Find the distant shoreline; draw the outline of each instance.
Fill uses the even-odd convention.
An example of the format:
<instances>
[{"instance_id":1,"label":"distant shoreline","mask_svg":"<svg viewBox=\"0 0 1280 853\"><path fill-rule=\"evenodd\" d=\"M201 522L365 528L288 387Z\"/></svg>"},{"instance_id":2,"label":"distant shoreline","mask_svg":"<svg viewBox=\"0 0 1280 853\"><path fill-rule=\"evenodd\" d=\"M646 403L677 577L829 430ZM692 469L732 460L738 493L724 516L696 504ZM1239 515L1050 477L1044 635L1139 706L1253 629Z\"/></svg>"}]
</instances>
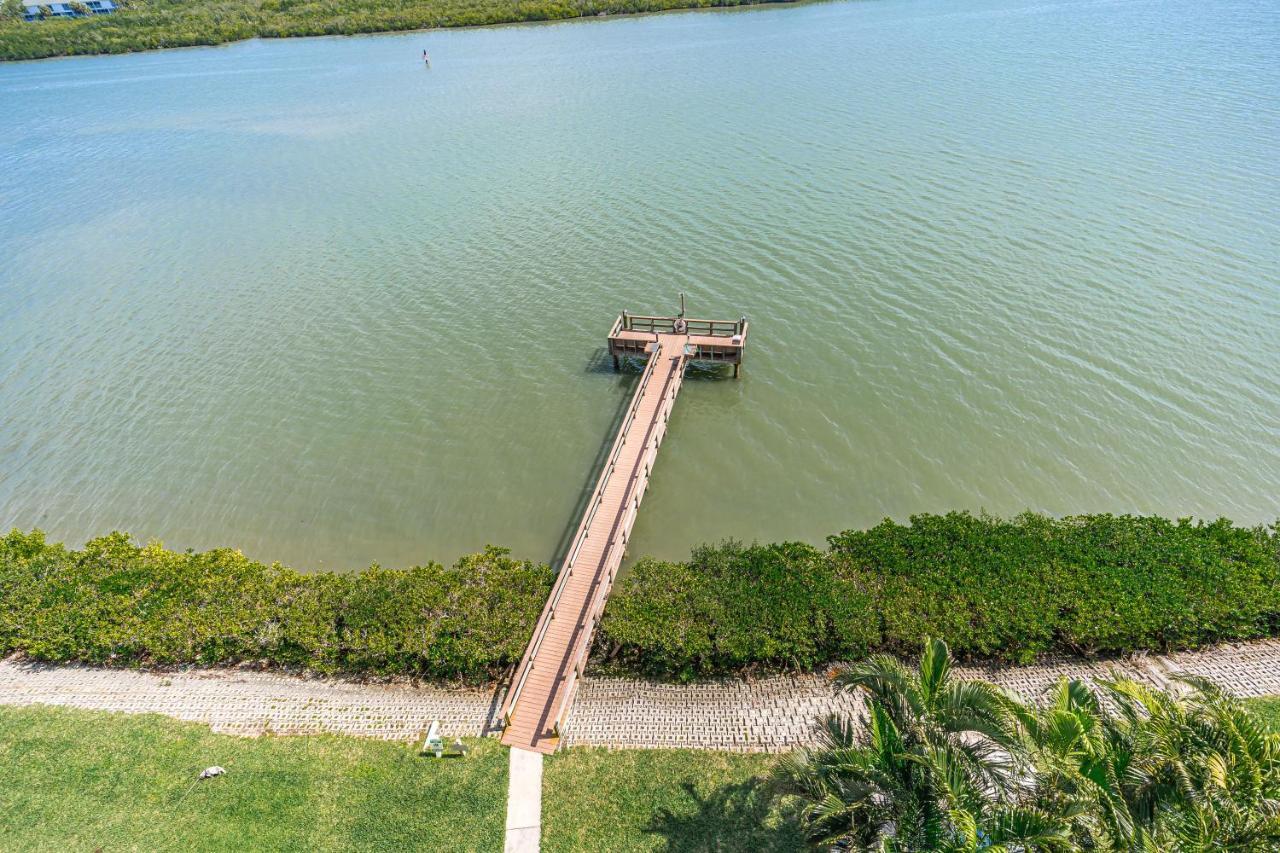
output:
<instances>
[{"instance_id":1,"label":"distant shoreline","mask_svg":"<svg viewBox=\"0 0 1280 853\"><path fill-rule=\"evenodd\" d=\"M112 14L29 22L19 19L0 19L0 63L81 56L121 54L196 47L209 47L256 39L364 35L566 21L684 11L781 4L794 5L804 0L589 0L568 4L554 0L505 0L497 7L485 7L475 0L462 0L461 5L448 5L442 0L429 0L418 8L395 8L380 0L329 0L294 11L287 0L216 0L198 5L177 0L134 0L134 6Z\"/></svg>"}]
</instances>

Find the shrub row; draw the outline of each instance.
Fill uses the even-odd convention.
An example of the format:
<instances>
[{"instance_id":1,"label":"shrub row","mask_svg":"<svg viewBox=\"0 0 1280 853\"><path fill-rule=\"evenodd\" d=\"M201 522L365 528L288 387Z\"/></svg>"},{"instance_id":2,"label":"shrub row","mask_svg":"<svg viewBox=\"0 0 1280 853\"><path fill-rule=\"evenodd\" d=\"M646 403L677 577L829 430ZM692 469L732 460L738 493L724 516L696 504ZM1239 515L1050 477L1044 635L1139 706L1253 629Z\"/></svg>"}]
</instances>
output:
<instances>
[{"instance_id":1,"label":"shrub row","mask_svg":"<svg viewBox=\"0 0 1280 853\"><path fill-rule=\"evenodd\" d=\"M677 678L733 672L755 665L806 668L879 650L912 655L926 636L944 637L958 657L1026 663L1045 653L1120 653L1196 646L1211 642L1275 635L1280 631L1280 539L1275 528L1244 529L1224 520L1207 523L1149 517L1093 515L1056 519L1029 513L1010 520L955 513L914 516L907 525L886 521L872 529L832 535L826 552L799 544L743 546L735 543L697 550L687 564L642 560L615 590L603 623L598 654L616 666Z\"/></svg>"},{"instance_id":2,"label":"shrub row","mask_svg":"<svg viewBox=\"0 0 1280 853\"><path fill-rule=\"evenodd\" d=\"M1105 514L1056 519L1028 513L1010 520L951 512L830 536L826 551L798 543L700 547L686 563L644 559L616 585L597 638L596 657L610 667L675 679L749 671L754 667L808 669L882 650L910 655L927 636L945 638L958 657L1024 663L1048 653L1120 653L1280 635L1280 532L1275 528L1243 528L1223 519L1210 523ZM546 565L514 560L503 549L491 548L446 568L435 563L409 569L307 574L250 560L234 550L176 553L155 544L139 547L119 533L91 541L79 552L46 542L41 533L14 531L0 539L0 649L52 661L133 664L265 662L314 670L475 680L496 677L520 658L553 579Z\"/></svg>"},{"instance_id":3,"label":"shrub row","mask_svg":"<svg viewBox=\"0 0 1280 853\"><path fill-rule=\"evenodd\" d=\"M45 542L43 534L14 531L0 539L0 650L21 650L43 660L122 664L226 663L260 661L327 672L413 675L441 679L479 679L496 676L519 659L553 579L547 566L514 560L497 547L462 559L449 569L435 563L397 571L374 566L362 572L304 574L279 566L253 561L230 549L181 554L153 544L140 548L119 532L90 542L80 552Z\"/></svg>"},{"instance_id":4,"label":"shrub row","mask_svg":"<svg viewBox=\"0 0 1280 853\"><path fill-rule=\"evenodd\" d=\"M618 582L610 598L597 642L597 657L626 669L676 678L735 672L758 666L810 669L829 661L860 657L879 643L880 635L873 610L875 603L867 587L833 573L828 554L803 543L748 546L732 543L696 548L689 562L675 563L645 558Z\"/></svg>"}]
</instances>

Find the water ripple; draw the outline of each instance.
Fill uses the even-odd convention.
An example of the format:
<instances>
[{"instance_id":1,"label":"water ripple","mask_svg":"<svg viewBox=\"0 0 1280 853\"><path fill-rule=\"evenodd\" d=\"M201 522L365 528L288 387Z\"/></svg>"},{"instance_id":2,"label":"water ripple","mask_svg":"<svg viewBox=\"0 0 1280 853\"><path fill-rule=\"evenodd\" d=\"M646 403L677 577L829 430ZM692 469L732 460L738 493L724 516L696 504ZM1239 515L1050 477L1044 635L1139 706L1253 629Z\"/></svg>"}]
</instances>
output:
<instances>
[{"instance_id":1,"label":"water ripple","mask_svg":"<svg viewBox=\"0 0 1280 853\"><path fill-rule=\"evenodd\" d=\"M682 289L696 315L751 316L754 332L742 380L690 375L632 549L671 557L708 538L807 539L924 510L1143 511L1269 521L1280 515L1280 220L1280 65L1275 61L1274 0L1079 2L890 0L380 37L253 42L222 48L0 67L0 402L0 525L39 526L73 542L118 526L186 548L228 544L311 568L446 559L496 541L543 560L559 543L635 374L614 374L599 347L615 312L669 310ZM425 45L436 63L428 73L414 59Z\"/></svg>"}]
</instances>

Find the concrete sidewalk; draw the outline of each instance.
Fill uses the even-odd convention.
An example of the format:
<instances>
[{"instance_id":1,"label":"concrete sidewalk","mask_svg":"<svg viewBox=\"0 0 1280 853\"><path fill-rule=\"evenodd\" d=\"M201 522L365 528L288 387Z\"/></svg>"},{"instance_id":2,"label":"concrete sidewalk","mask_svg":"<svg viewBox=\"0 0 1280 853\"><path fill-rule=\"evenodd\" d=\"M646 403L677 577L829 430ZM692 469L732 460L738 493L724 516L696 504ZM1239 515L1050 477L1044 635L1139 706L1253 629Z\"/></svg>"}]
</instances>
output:
<instances>
[{"instance_id":1,"label":"concrete sidewalk","mask_svg":"<svg viewBox=\"0 0 1280 853\"><path fill-rule=\"evenodd\" d=\"M540 830L543 754L534 751L513 747L510 751L508 799L504 853L538 853L540 846Z\"/></svg>"}]
</instances>

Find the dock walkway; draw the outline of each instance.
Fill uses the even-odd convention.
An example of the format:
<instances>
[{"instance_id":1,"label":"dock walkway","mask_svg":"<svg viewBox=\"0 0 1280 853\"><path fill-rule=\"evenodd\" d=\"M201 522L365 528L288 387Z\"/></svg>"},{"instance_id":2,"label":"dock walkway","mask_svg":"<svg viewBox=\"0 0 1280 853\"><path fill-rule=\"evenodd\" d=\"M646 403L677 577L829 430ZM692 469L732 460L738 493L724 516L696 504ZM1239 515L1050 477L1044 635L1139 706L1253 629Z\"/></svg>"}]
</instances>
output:
<instances>
[{"instance_id":1,"label":"dock walkway","mask_svg":"<svg viewBox=\"0 0 1280 853\"><path fill-rule=\"evenodd\" d=\"M548 754L559 748L573 698L590 652L593 634L620 566L688 363L693 361L732 366L735 378L739 373L748 331L748 319L724 321L685 318L682 294L680 315L667 317L621 313L610 330L607 343L616 368L625 359L646 358L647 363L618 430L611 449L523 658L515 670L502 707L504 745Z\"/></svg>"},{"instance_id":2,"label":"dock walkway","mask_svg":"<svg viewBox=\"0 0 1280 853\"><path fill-rule=\"evenodd\" d=\"M502 740L507 745L548 753L557 749L564 721L588 655L593 632L625 552L631 530L677 395L690 351L689 335L651 333L645 351L649 357L606 462L526 653L517 669L504 709L505 728Z\"/></svg>"}]
</instances>

